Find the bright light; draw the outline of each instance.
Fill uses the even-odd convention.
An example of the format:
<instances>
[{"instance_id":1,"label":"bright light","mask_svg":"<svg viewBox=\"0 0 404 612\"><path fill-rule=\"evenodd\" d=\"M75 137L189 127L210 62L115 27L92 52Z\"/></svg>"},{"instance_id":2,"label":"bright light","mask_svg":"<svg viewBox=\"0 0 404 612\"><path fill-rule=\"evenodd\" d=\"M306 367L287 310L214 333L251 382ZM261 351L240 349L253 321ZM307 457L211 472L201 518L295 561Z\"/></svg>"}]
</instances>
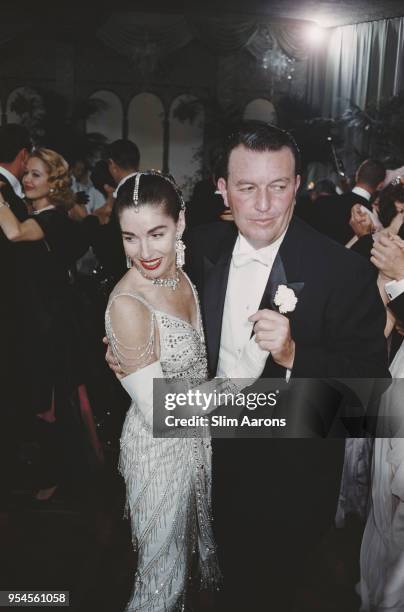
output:
<instances>
[{"instance_id":1,"label":"bright light","mask_svg":"<svg viewBox=\"0 0 404 612\"><path fill-rule=\"evenodd\" d=\"M325 30L318 25L312 24L314 25L308 26L305 30L305 37L308 43L313 46L317 46L321 44L325 38Z\"/></svg>"}]
</instances>

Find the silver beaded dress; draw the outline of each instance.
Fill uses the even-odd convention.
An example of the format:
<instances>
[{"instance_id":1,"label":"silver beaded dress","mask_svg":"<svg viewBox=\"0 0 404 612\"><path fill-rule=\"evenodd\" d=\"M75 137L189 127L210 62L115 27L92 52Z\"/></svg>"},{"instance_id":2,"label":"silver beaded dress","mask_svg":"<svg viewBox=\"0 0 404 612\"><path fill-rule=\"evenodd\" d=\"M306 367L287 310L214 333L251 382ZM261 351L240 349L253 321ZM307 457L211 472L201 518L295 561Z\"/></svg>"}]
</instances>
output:
<instances>
[{"instance_id":1,"label":"silver beaded dress","mask_svg":"<svg viewBox=\"0 0 404 612\"><path fill-rule=\"evenodd\" d=\"M201 588L215 588L220 580L211 525L211 444L210 437L154 438L152 429L142 412L142 408L133 401L127 414L121 437L120 470L125 480L127 492L127 508L130 514L133 542L138 554L138 564L132 595L125 611L170 612L185 609L185 600L192 568L197 565ZM118 286L111 294L106 312L106 331L111 348L118 360L122 359L121 342L112 329L110 314L111 305L122 296L140 300L151 312L152 336L156 325L159 331L161 368L166 379L191 379L193 383L207 380L206 351L197 296L193 288L198 313L198 322L196 328L184 320L156 309L135 293L120 291Z\"/></svg>"}]
</instances>

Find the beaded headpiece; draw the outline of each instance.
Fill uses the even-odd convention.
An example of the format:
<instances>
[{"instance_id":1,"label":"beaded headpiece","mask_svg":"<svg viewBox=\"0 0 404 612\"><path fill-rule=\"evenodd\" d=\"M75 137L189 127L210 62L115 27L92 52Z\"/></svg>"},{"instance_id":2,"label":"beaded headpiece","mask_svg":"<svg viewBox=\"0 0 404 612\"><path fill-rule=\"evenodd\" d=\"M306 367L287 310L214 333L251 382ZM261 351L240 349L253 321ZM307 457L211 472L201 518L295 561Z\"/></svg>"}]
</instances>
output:
<instances>
[{"instance_id":1,"label":"beaded headpiece","mask_svg":"<svg viewBox=\"0 0 404 612\"><path fill-rule=\"evenodd\" d=\"M133 193L133 203L136 211L138 212L139 208L139 192L140 176L156 176L160 177L170 183L177 195L179 199L180 205L180 209L185 211L186 205L181 191L177 185L173 177L169 174L164 174L157 170L149 170L142 172L137 172L135 176L135 183Z\"/></svg>"}]
</instances>

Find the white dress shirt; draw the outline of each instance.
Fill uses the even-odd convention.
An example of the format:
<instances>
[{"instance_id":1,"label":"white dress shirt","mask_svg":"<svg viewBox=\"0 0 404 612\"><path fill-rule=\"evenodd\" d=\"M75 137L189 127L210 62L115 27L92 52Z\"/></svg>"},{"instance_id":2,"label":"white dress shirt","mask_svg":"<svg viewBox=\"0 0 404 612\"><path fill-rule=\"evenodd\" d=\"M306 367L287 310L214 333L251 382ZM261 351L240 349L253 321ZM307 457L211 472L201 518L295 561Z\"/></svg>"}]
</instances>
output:
<instances>
[{"instance_id":1,"label":"white dress shirt","mask_svg":"<svg viewBox=\"0 0 404 612\"><path fill-rule=\"evenodd\" d=\"M85 183L80 182L74 177L72 177L72 183L71 188L74 193L83 192L88 196L88 200L85 206L88 213L91 214L96 210L104 205L106 200L105 196L97 189L94 186L90 180Z\"/></svg>"},{"instance_id":2,"label":"white dress shirt","mask_svg":"<svg viewBox=\"0 0 404 612\"><path fill-rule=\"evenodd\" d=\"M392 300L396 298L404 292L404 279L400 279L402 280L394 280L390 281L385 284L385 290L390 300Z\"/></svg>"},{"instance_id":3,"label":"white dress shirt","mask_svg":"<svg viewBox=\"0 0 404 612\"><path fill-rule=\"evenodd\" d=\"M358 186L355 186L352 190L351 194L352 193L353 193L362 197L368 201L370 201L371 197L371 195L369 192L362 188Z\"/></svg>"},{"instance_id":4,"label":"white dress shirt","mask_svg":"<svg viewBox=\"0 0 404 612\"><path fill-rule=\"evenodd\" d=\"M20 183L18 179L10 172L5 168L1 166L0 167L0 175L2 175L7 179L11 186L15 194L20 198L24 198L25 196Z\"/></svg>"},{"instance_id":5,"label":"white dress shirt","mask_svg":"<svg viewBox=\"0 0 404 612\"><path fill-rule=\"evenodd\" d=\"M254 324L248 321L248 317L257 312L276 256L285 234L286 230L275 242L268 246L257 250L253 248L241 234L237 238L232 255L223 314L220 347L217 376L225 376L227 372L234 371L234 365L239 360L245 346L249 341Z\"/></svg>"}]
</instances>

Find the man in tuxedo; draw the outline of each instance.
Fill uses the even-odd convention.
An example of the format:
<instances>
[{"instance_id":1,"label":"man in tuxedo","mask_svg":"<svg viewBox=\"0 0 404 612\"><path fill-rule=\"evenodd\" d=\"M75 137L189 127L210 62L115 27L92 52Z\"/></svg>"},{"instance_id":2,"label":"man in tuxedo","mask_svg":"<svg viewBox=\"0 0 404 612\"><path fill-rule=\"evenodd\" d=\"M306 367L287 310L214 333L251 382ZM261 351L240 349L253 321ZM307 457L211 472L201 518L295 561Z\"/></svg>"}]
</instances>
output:
<instances>
[{"instance_id":1,"label":"man in tuxedo","mask_svg":"<svg viewBox=\"0 0 404 612\"><path fill-rule=\"evenodd\" d=\"M27 208L23 200L24 196L20 182L25 169L25 165L31 145L28 131L22 126L15 124L8 124L0 127L0 175L1 193L13 212L21 222L28 218ZM1 320L8 323L4 328L1 370L5 383L11 380L11 364L8 355L8 351L13 349L15 338L12 324L15 312L15 290L17 279L17 272L16 268L19 250L18 246L9 241L0 229L0 249L1 281L3 286L1 305Z\"/></svg>"},{"instance_id":2,"label":"man in tuxedo","mask_svg":"<svg viewBox=\"0 0 404 612\"><path fill-rule=\"evenodd\" d=\"M378 160L368 159L363 162L359 167L356 174L356 184L351 192L340 195L334 195L313 205L312 213L310 224L317 230L341 244L345 245L353 236L353 232L349 224L352 207L356 204L361 204L371 211L371 206L370 202L375 193L382 187L386 172L382 163Z\"/></svg>"},{"instance_id":3,"label":"man in tuxedo","mask_svg":"<svg viewBox=\"0 0 404 612\"><path fill-rule=\"evenodd\" d=\"M229 371L253 332L262 347L270 352L262 377L283 379L310 378L388 377L386 344L383 333L385 314L369 262L322 236L293 215L295 198L299 185L299 151L290 134L261 122L245 121L229 136L225 146L222 171L218 183L226 205L231 209L235 224L213 224L194 229L187 236L187 267L200 296L207 346L209 367L212 375ZM343 439L272 439L215 439L213 447L213 516L224 580L218 610L291 611L305 562L335 519L344 448ZM288 285L298 297L296 309L287 317L275 310L274 297L279 285Z\"/></svg>"},{"instance_id":4,"label":"man in tuxedo","mask_svg":"<svg viewBox=\"0 0 404 612\"><path fill-rule=\"evenodd\" d=\"M0 305L0 319L2 323L2 349L0 355L1 391L0 430L2 434L0 442L0 463L2 467L8 465L7 472L1 479L0 489L2 493L7 493L12 480L11 468L15 451L15 437L16 423L23 400L20 394L21 385L16 384L16 376L22 377L21 364L18 363L16 346L19 323L17 315L18 300L17 296L18 284L22 282L20 275L23 258L23 252L20 245L12 244L0 229L0 275L2 286ZM0 127L0 175L1 193L13 212L21 222L29 216L23 199L23 193L20 182L25 169L25 165L31 145L29 133L24 127L16 124L9 124Z\"/></svg>"}]
</instances>

